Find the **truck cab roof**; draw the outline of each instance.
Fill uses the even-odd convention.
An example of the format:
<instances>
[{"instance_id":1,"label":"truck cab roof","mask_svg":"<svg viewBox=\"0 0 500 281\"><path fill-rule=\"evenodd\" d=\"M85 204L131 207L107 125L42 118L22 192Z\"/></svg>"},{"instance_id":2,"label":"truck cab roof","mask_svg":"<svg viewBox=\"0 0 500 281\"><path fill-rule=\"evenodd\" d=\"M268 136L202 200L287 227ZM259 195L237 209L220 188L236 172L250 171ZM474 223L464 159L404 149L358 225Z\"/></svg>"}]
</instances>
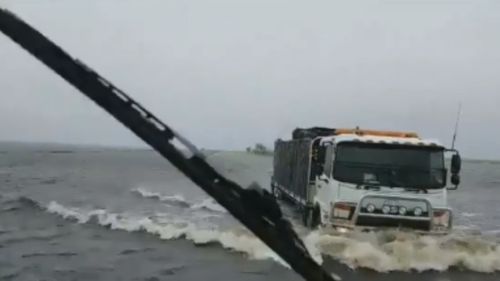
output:
<instances>
[{"instance_id":1,"label":"truck cab roof","mask_svg":"<svg viewBox=\"0 0 500 281\"><path fill-rule=\"evenodd\" d=\"M353 142L377 143L384 144L409 145L421 146L444 147L439 141L430 139L421 139L416 132L396 131L374 130L355 128L335 128L313 127L311 128L297 128L292 132L293 139L307 139L316 140L320 139L320 144L330 143Z\"/></svg>"},{"instance_id":2,"label":"truck cab roof","mask_svg":"<svg viewBox=\"0 0 500 281\"><path fill-rule=\"evenodd\" d=\"M361 142L370 143L391 144L410 145L421 146L444 147L439 141L435 140L425 139L421 139L417 137L403 137L381 136L366 135L348 134L341 134L337 135L321 137L321 144L327 143L329 142L338 144L344 142Z\"/></svg>"}]
</instances>

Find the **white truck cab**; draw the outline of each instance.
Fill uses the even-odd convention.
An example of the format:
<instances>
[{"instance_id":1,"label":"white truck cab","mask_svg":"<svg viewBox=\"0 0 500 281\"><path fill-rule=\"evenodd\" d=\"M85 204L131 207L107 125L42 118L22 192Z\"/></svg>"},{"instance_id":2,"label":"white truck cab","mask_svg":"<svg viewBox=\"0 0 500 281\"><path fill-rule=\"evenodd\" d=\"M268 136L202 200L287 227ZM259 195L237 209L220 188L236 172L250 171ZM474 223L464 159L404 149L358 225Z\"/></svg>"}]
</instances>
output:
<instances>
[{"instance_id":1,"label":"white truck cab","mask_svg":"<svg viewBox=\"0 0 500 281\"><path fill-rule=\"evenodd\" d=\"M448 233L452 225L452 211L447 202L448 189L455 189L459 182L460 158L457 151L453 151L451 170L451 179L455 187L447 187L448 174L445 163L445 152L450 151L437 141L421 139L416 133L349 129L310 128L294 130L294 139L287 141L277 140L275 148L274 170L272 189L276 197L288 199L299 206L303 214L303 221L307 226L330 225L340 229L361 228L365 229L391 227L408 229L430 233Z\"/></svg>"}]
</instances>

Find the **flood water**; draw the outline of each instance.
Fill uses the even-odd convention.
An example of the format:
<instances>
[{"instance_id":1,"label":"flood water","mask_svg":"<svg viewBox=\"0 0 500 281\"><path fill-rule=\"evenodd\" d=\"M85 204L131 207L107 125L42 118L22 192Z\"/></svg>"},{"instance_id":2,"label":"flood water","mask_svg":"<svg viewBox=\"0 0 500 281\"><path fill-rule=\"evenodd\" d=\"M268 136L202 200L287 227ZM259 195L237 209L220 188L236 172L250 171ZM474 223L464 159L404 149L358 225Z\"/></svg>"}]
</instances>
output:
<instances>
[{"instance_id":1,"label":"flood water","mask_svg":"<svg viewBox=\"0 0 500 281\"><path fill-rule=\"evenodd\" d=\"M222 208L154 152L149 150L71 147L67 146L4 143L0 148L0 280L207 280L301 280L285 263L236 221ZM308 231L300 226L298 215L290 205L282 203L282 208L292 221L314 256L328 269L342 276L344 280L471 280L500 280L500 220L498 200L500 200L500 163L484 161L464 161L461 188L448 194L454 212L454 230L450 235L437 237L397 231L341 234L326 230ZM214 152L207 158L216 168L245 187L255 180L263 187L268 188L273 158L238 152Z\"/></svg>"}]
</instances>

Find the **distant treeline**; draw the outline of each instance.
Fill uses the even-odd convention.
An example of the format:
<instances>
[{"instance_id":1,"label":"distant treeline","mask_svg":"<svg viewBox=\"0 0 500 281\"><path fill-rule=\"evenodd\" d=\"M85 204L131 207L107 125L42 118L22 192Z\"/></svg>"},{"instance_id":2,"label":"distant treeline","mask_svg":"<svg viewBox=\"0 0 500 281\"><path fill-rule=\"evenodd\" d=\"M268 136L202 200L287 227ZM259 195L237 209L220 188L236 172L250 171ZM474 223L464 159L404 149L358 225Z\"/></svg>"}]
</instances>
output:
<instances>
[{"instance_id":1,"label":"distant treeline","mask_svg":"<svg viewBox=\"0 0 500 281\"><path fill-rule=\"evenodd\" d=\"M261 143L257 143L254 147L247 147L246 150L248 153L252 153L260 155L273 155L273 151L265 146L265 145Z\"/></svg>"}]
</instances>

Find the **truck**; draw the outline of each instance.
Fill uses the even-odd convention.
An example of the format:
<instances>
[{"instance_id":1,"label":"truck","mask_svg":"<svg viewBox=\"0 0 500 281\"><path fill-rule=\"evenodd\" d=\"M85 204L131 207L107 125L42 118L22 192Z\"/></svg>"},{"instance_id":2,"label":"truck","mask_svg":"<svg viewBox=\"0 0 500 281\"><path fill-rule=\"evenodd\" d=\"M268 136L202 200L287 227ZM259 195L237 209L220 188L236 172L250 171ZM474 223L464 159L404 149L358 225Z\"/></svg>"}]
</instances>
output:
<instances>
[{"instance_id":1,"label":"truck","mask_svg":"<svg viewBox=\"0 0 500 281\"><path fill-rule=\"evenodd\" d=\"M363 229L398 228L427 233L444 234L451 230L453 213L447 201L448 190L456 190L460 182L461 158L459 153L455 148L448 149L436 140L420 138L418 134L413 132L370 130L357 128L352 129L314 127L294 129L291 140L279 139L275 142L271 183L272 194L278 199L284 199L298 207L304 225L311 228L322 226L330 226L344 232L354 229ZM450 179L451 185L447 184Z\"/></svg>"}]
</instances>

